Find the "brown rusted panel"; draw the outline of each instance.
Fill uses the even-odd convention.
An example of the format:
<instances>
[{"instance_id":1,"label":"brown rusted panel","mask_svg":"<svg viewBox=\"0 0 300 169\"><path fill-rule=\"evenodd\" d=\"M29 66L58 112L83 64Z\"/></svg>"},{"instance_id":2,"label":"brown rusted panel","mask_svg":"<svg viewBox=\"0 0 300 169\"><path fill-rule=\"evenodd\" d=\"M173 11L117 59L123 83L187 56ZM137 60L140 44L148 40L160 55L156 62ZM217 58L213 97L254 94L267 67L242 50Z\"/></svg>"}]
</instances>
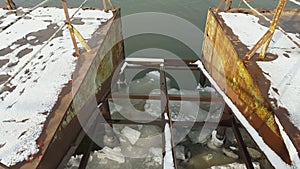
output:
<instances>
[{"instance_id":1,"label":"brown rusted panel","mask_svg":"<svg viewBox=\"0 0 300 169\"><path fill-rule=\"evenodd\" d=\"M48 168L57 168L61 163L67 159L65 156L68 152L70 157L70 149L75 152L74 145L75 147L79 144L78 139L83 138L81 125L77 117L79 112L87 117L83 121L87 120L93 112L92 110L95 105L96 96L94 95L101 90L109 90L110 85L104 88L100 88L97 85L98 78L102 78L100 85L109 81L111 75L113 74L116 67L124 58L124 53L121 29L121 21L116 19L120 17L120 8L114 13L114 17L103 26L97 30L92 39L88 43L91 48L91 52L89 53L85 52L78 58L76 70L73 74L73 80L69 82L59 95L59 98L46 123L43 131L40 137L37 141L40 147L40 152L30 161L19 163L11 168L21 168L26 169L39 168L43 169ZM105 70L104 76L100 75L98 68L104 65L110 68Z\"/></svg>"},{"instance_id":2,"label":"brown rusted panel","mask_svg":"<svg viewBox=\"0 0 300 169\"><path fill-rule=\"evenodd\" d=\"M260 135L269 147L275 151L285 162L290 163L290 159L289 154L280 133L274 118L273 112L269 111L270 109L261 92L258 86L247 69L231 42L219 21L212 10L208 11L207 21L203 46L203 56L202 60L205 67L216 82L238 108L244 116Z\"/></svg>"}]
</instances>

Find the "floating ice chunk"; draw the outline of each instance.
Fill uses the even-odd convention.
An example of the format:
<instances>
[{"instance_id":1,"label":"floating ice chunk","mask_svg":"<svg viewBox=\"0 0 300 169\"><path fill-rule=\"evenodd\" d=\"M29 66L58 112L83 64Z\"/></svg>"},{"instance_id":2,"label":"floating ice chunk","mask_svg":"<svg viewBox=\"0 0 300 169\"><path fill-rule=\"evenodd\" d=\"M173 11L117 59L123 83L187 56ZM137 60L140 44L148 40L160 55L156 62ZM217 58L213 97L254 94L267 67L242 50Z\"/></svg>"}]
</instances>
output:
<instances>
[{"instance_id":1,"label":"floating ice chunk","mask_svg":"<svg viewBox=\"0 0 300 169\"><path fill-rule=\"evenodd\" d=\"M235 159L239 159L239 158L238 154L237 154L232 151L230 150L232 149L222 148L222 152L228 157Z\"/></svg>"},{"instance_id":2,"label":"floating ice chunk","mask_svg":"<svg viewBox=\"0 0 300 169\"><path fill-rule=\"evenodd\" d=\"M235 163L228 164L220 166L214 166L209 169L245 169L247 168L245 164L243 164L235 162ZM260 166L258 162L253 162L254 169L260 169Z\"/></svg>"},{"instance_id":3,"label":"floating ice chunk","mask_svg":"<svg viewBox=\"0 0 300 169\"><path fill-rule=\"evenodd\" d=\"M68 163L67 164L66 169L69 169L78 168L80 164L81 159L83 155L75 155L77 156L72 156Z\"/></svg>"},{"instance_id":4,"label":"floating ice chunk","mask_svg":"<svg viewBox=\"0 0 300 169\"><path fill-rule=\"evenodd\" d=\"M187 162L191 156L191 152L186 149L183 145L177 145L175 148L176 155L176 159L181 160L185 162Z\"/></svg>"},{"instance_id":5,"label":"floating ice chunk","mask_svg":"<svg viewBox=\"0 0 300 169\"><path fill-rule=\"evenodd\" d=\"M148 73L147 72L147 76L154 78L159 78L160 76L160 72L158 71L152 71Z\"/></svg>"},{"instance_id":6,"label":"floating ice chunk","mask_svg":"<svg viewBox=\"0 0 300 169\"><path fill-rule=\"evenodd\" d=\"M162 163L162 148L158 147L151 147L149 150L149 154L150 152L149 156L152 157L151 160L154 164L161 165Z\"/></svg>"},{"instance_id":7,"label":"floating ice chunk","mask_svg":"<svg viewBox=\"0 0 300 169\"><path fill-rule=\"evenodd\" d=\"M127 127L123 127L125 128L121 131L122 135L126 137L133 146L135 143L136 143L139 138L141 134L140 132L131 128L126 126Z\"/></svg>"},{"instance_id":8,"label":"floating ice chunk","mask_svg":"<svg viewBox=\"0 0 300 169\"><path fill-rule=\"evenodd\" d=\"M162 156L162 148L158 147L151 147L149 150L149 152L155 156Z\"/></svg>"},{"instance_id":9,"label":"floating ice chunk","mask_svg":"<svg viewBox=\"0 0 300 169\"><path fill-rule=\"evenodd\" d=\"M145 78L149 79L153 81L155 81L159 83L160 81L160 72L158 71L152 71L148 73L147 73L145 77ZM168 88L170 86L170 82L171 80L167 77L166 76L166 81Z\"/></svg>"},{"instance_id":10,"label":"floating ice chunk","mask_svg":"<svg viewBox=\"0 0 300 169\"><path fill-rule=\"evenodd\" d=\"M107 158L111 160L115 161L119 163L123 163L125 162L125 158L123 154L121 153L121 149L118 147L114 147L116 148L112 149L108 147L104 147L102 150L101 149L97 155L97 157L101 159L106 158Z\"/></svg>"},{"instance_id":11,"label":"floating ice chunk","mask_svg":"<svg viewBox=\"0 0 300 169\"><path fill-rule=\"evenodd\" d=\"M151 115L151 116L155 117L159 117L161 114L161 101L159 100L151 100L151 96L153 96L159 94L160 94L160 90L159 89L155 89L151 91L149 95L149 100L146 100L146 104L144 106L145 111Z\"/></svg>"},{"instance_id":12,"label":"floating ice chunk","mask_svg":"<svg viewBox=\"0 0 300 169\"><path fill-rule=\"evenodd\" d=\"M207 86L206 87L201 90L203 90L207 92L211 92L212 93L216 92L214 88Z\"/></svg>"}]
</instances>

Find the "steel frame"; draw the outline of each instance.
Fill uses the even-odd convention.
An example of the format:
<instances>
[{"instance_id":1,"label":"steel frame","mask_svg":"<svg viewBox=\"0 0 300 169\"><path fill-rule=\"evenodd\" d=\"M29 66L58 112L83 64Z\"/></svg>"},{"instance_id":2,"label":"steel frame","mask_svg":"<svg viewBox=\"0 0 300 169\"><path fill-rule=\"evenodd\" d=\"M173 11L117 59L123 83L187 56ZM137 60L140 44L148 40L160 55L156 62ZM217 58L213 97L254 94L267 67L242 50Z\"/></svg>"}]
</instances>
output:
<instances>
[{"instance_id":1,"label":"steel frame","mask_svg":"<svg viewBox=\"0 0 300 169\"><path fill-rule=\"evenodd\" d=\"M160 126L164 129L165 124L169 123L171 134L171 142L174 146L173 139L173 134L172 130L174 126L203 126L205 122L178 121L174 124L170 116L169 105L169 100L184 101L195 101L214 102L218 102L222 100L221 98L209 98L211 97L198 98L194 96L178 95L169 95L168 90L166 85L166 81L165 70L170 69L182 70L184 66L187 67L191 70L196 70L200 71L195 64L193 64L195 60L184 60L185 65L180 64L175 60L165 60L165 63L151 63L147 62L143 63L134 63L135 66L127 65L123 71L127 69L151 68L155 68L159 70L160 74L160 84L161 94L157 95L151 96L151 99L157 100L161 100L162 110L161 119L156 121L148 122L142 121L132 121L124 119L120 119L116 120L111 118L109 109L108 100L112 98L111 88L105 93L97 93L97 99L100 106L99 107L101 114L105 117L104 120L97 121L97 123L107 123L111 125L116 124L141 125L156 125ZM221 121L218 125L224 127L232 127L234 134L238 141L239 150L241 151L241 155L248 169L254 168L251 159L241 136L239 128L243 126L236 122L235 117L234 119L233 115L231 119ZM88 163L88 158L90 154L91 149L94 143L90 141L85 153L80 164L80 169L84 169ZM149 95L129 95L130 99L149 99ZM174 165L175 169L177 169L176 156L175 149L172 148L172 152ZM118 94L114 93L113 98L124 99L126 95L122 94ZM109 82L113 83L112 88L115 87L117 83L116 78L114 82L111 77ZM118 80L121 79L124 81L124 74L119 74ZM206 121L206 125L215 125L215 123L207 123ZM163 147L165 144L165 139L163 135ZM121 67L118 68L117 72L121 72ZM166 114L168 118L164 118ZM128 98L127 94L125 98ZM96 110L99 108L95 108L95 112ZM123 64L127 61L125 60ZM102 96L101 98L98 96ZM163 152L163 156L165 155Z\"/></svg>"}]
</instances>

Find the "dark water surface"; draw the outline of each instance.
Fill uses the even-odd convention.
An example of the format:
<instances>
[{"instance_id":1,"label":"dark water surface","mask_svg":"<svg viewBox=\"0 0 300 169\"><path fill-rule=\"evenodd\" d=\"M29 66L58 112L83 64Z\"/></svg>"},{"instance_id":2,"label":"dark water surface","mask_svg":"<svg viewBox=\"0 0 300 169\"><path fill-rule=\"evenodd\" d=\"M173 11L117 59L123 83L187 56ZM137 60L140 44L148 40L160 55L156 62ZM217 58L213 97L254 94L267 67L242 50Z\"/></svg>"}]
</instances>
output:
<instances>
[{"instance_id":1,"label":"dark water surface","mask_svg":"<svg viewBox=\"0 0 300 169\"><path fill-rule=\"evenodd\" d=\"M113 4L118 7L121 7L122 11L122 16L139 13L146 12L155 12L166 13L177 16L190 22L200 29L200 30L204 31L207 11L210 7L215 7L219 4L219 0L185 0L187 1L179 0L112 0ZM181 42L170 37L154 34L144 34L135 36L125 39L126 55L129 56L133 53L142 50L150 48L156 48L171 52L172 53L181 58L198 58L199 56L190 50L188 46ZM279 1L277 0L252 0L251 3L254 7L270 9L274 9ZM14 0L18 6L31 7L36 5L43 0ZM102 8L102 0L90 0L84 5L86 6ZM78 7L84 0L67 0L68 6L71 7ZM43 6L61 6L61 1L57 0L50 0ZM287 2L286 8L299 8L299 7L290 2ZM239 0L233 0L233 7L237 7ZM202 41L199 38L199 47L201 48ZM0 1L0 6L4 5L4 1ZM171 26L166 29L173 29ZM244 4L240 7L246 7Z\"/></svg>"}]
</instances>

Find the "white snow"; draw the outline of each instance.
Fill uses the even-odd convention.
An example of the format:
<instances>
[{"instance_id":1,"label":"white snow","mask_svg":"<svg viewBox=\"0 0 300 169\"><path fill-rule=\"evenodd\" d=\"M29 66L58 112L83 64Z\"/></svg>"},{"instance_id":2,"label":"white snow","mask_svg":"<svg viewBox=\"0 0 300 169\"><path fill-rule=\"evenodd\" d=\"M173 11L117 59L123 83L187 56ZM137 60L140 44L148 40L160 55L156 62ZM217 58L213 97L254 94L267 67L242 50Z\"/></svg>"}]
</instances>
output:
<instances>
[{"instance_id":1,"label":"white snow","mask_svg":"<svg viewBox=\"0 0 300 169\"><path fill-rule=\"evenodd\" d=\"M243 164L235 162L233 163L220 166L215 166L208 168L211 169L247 169L246 165L242 163ZM254 162L252 163L254 168L255 169L260 169L260 166L258 162Z\"/></svg>"},{"instance_id":2,"label":"white snow","mask_svg":"<svg viewBox=\"0 0 300 169\"><path fill-rule=\"evenodd\" d=\"M269 97L277 100L277 104L272 105L274 109L281 107L286 108L290 116L290 121L300 130L300 115L299 111L300 107L300 73L299 69L300 61L300 49L292 42L281 32L278 30L276 30L273 37L269 47L268 52L278 55L278 58L272 61L257 61L257 63L264 73L264 75L271 83L269 91ZM267 30L268 28L259 24L258 22L259 20L256 16L244 14L222 13L220 14L225 22L232 30L234 34L238 36L242 43L248 46L250 50L253 46L259 39ZM294 34L292 33L287 33L298 43L300 42L299 33ZM291 153L293 150L291 147L289 150ZM288 135L284 140L288 139ZM299 158L297 155L297 161Z\"/></svg>"},{"instance_id":3,"label":"white snow","mask_svg":"<svg viewBox=\"0 0 300 169\"><path fill-rule=\"evenodd\" d=\"M275 120L279 127L280 132L286 145L288 150L289 150L289 154L293 165L299 167L300 163L300 159L299 158L298 153L295 147L289 138L287 134L284 130L284 129L281 124L278 118L275 115Z\"/></svg>"},{"instance_id":4,"label":"white snow","mask_svg":"<svg viewBox=\"0 0 300 169\"><path fill-rule=\"evenodd\" d=\"M14 50L4 56L0 56L0 59L9 59L10 62L0 68L0 74L6 74L11 76L10 82L0 85L0 144L0 162L8 166L11 166L26 159L39 151L36 141L39 137L42 131L44 122L55 104L62 89L70 80L76 65L77 58L72 55L74 51L68 30L65 26L63 28L62 36L56 37L51 40L34 44L20 44L15 42L24 38L31 41L39 38L28 34L29 33L47 29L51 22L57 28L64 25L65 20L63 10L56 8L38 8L27 15L27 18L22 18L7 29L0 33L0 50L7 48ZM90 39L92 34L102 23L96 18L104 18L107 20L112 17L112 13L106 13L102 11L94 10L79 10L75 17L82 18L83 25L73 25L82 35L86 39ZM16 56L21 50L32 49L32 51L20 58ZM3 91L5 84L10 87L17 87L11 92ZM71 16L77 9L69 9ZM15 66L9 67L8 64L17 63ZM12 17L5 22L9 22L16 18ZM0 8L0 15L4 12ZM81 47L81 44L77 44Z\"/></svg>"},{"instance_id":5,"label":"white snow","mask_svg":"<svg viewBox=\"0 0 300 169\"><path fill-rule=\"evenodd\" d=\"M295 4L300 6L300 2L296 0L289 0L289 1L294 3Z\"/></svg>"},{"instance_id":6,"label":"white snow","mask_svg":"<svg viewBox=\"0 0 300 169\"><path fill-rule=\"evenodd\" d=\"M197 64L200 69L208 79L211 83L212 87L213 85L217 91L223 98L226 103L231 109L235 115L255 141L259 147L266 155L269 160L275 168L284 168L286 169L291 168L291 169L294 167L288 165L265 143L262 138L251 125L243 115L238 109L234 103L231 100L222 90L210 75L206 70L203 65L201 61L198 61L194 63Z\"/></svg>"},{"instance_id":7,"label":"white snow","mask_svg":"<svg viewBox=\"0 0 300 169\"><path fill-rule=\"evenodd\" d=\"M164 59L156 58L126 58L125 61L128 62L137 62L152 63L163 63L164 61Z\"/></svg>"},{"instance_id":8,"label":"white snow","mask_svg":"<svg viewBox=\"0 0 300 169\"><path fill-rule=\"evenodd\" d=\"M286 108L290 114L290 119L293 124L299 128L300 128L300 116L299 112L300 104L300 73L299 69L300 59L300 49L292 42L280 30L276 30L269 47L268 52L278 55L278 58L272 61L257 61L257 63L264 73L264 75L271 83L269 93L269 97L277 100L277 105L273 103L273 108L276 109L280 106ZM258 24L259 18L253 15L240 13L227 13L221 12L220 14L224 20L225 24L232 29L233 33L242 41L250 50L264 34L268 29L268 27ZM223 93L221 89L218 89L228 105L229 105L240 120L261 148L264 151L275 168L286 168L293 167L286 164L266 145L262 139L246 120L227 96ZM292 158L294 165L298 163L299 159L298 155L295 155L295 149L291 143L291 141L288 136L283 134L284 139ZM292 37L298 44L300 41L299 34L288 33L290 37ZM204 70L202 63L198 62L200 68ZM277 88L278 92L274 92ZM210 80L214 80L211 77ZM216 83L213 85L216 87Z\"/></svg>"},{"instance_id":9,"label":"white snow","mask_svg":"<svg viewBox=\"0 0 300 169\"><path fill-rule=\"evenodd\" d=\"M164 165L164 169L174 169L174 165L172 153L171 137L171 133L170 128L168 123L166 123L164 131L165 137L165 148Z\"/></svg>"},{"instance_id":10,"label":"white snow","mask_svg":"<svg viewBox=\"0 0 300 169\"><path fill-rule=\"evenodd\" d=\"M101 152L97 154L98 158L103 159L103 158L107 158L111 160L115 161L119 163L124 163L125 161L125 157L121 152L121 148L119 147L115 147L112 149L108 147L105 146L105 147L98 152Z\"/></svg>"},{"instance_id":11,"label":"white snow","mask_svg":"<svg viewBox=\"0 0 300 169\"><path fill-rule=\"evenodd\" d=\"M131 144L134 145L138 140L141 134L141 132L139 132L139 131L126 126L125 126L123 130L121 131L122 135L126 137Z\"/></svg>"}]
</instances>

